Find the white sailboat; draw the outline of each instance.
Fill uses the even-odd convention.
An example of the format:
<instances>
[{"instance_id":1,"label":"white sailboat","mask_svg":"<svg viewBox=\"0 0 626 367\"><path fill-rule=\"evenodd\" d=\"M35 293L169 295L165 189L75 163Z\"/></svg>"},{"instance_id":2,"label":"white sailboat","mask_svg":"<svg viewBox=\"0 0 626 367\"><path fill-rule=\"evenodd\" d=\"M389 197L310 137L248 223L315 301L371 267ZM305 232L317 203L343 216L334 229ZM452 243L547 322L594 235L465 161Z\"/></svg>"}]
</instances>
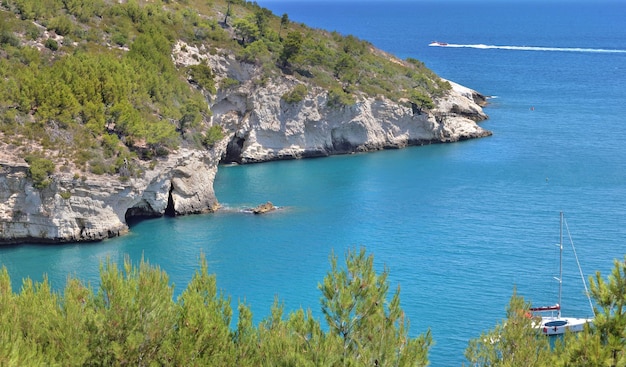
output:
<instances>
[{"instance_id":1,"label":"white sailboat","mask_svg":"<svg viewBox=\"0 0 626 367\"><path fill-rule=\"evenodd\" d=\"M562 211L560 214L560 240L558 245L560 249L559 260L559 278L554 277L559 283L559 288L558 303L550 306L534 307L530 308L530 311L541 316L541 321L534 326L543 334L550 336L563 334L568 331L571 332L581 332L584 328L584 324L593 324L593 318L586 318L564 317L561 314L562 277L563 238L564 217ZM578 266L588 300L593 314L593 309L582 271L580 267L574 246L570 235L570 241Z\"/></svg>"}]
</instances>

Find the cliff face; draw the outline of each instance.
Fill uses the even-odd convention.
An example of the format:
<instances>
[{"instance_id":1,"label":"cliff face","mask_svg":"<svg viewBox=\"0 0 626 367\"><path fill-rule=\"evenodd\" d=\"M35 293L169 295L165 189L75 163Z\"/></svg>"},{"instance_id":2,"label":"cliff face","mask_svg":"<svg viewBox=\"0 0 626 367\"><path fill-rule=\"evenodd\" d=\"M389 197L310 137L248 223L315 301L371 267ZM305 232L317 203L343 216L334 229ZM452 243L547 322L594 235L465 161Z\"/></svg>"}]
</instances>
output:
<instances>
[{"instance_id":1,"label":"cliff face","mask_svg":"<svg viewBox=\"0 0 626 367\"><path fill-rule=\"evenodd\" d=\"M218 157L211 152L181 150L158 162L154 169L146 171L143 177L121 182L116 178L92 175L76 178L68 174L55 174L51 185L41 190L35 189L28 173L28 166L20 163L0 162L0 243L93 241L120 235L127 231L127 220L133 217L144 217L161 216L167 213L180 214L207 212L218 208L212 185L217 168Z\"/></svg>"},{"instance_id":2,"label":"cliff face","mask_svg":"<svg viewBox=\"0 0 626 367\"><path fill-rule=\"evenodd\" d=\"M398 104L384 98L359 98L353 106L329 107L327 90L307 85L308 94L298 103L287 103L280 98L301 82L291 76L278 76L258 84L261 71L252 65L239 63L233 56L212 56L193 47L177 44L172 59L179 66L208 62L215 72L218 81L232 77L240 82L237 86L223 89L209 99L213 115L211 124L219 124L226 129L226 138L209 151L181 149L160 160L152 167L146 162L135 162L143 167L143 176L123 181L116 177L85 174L78 178L72 173L55 172L52 176L52 184L41 190L34 188L27 164L20 158L10 155L10 149L0 148L0 188L0 243L93 241L120 235L127 231L127 221L132 218L212 212L219 206L213 190L213 182L219 162L248 163L376 150L425 144L451 142L491 135L475 123L486 118L479 104L484 102L484 97L455 83L449 95L436 101L437 109L422 111L407 104Z\"/></svg>"},{"instance_id":3,"label":"cliff face","mask_svg":"<svg viewBox=\"0 0 626 367\"><path fill-rule=\"evenodd\" d=\"M276 84L272 83L249 94L241 93L227 95L217 102L215 110L223 110L223 106L249 106L247 110L232 110L227 113L215 116L225 124L230 123L234 131L225 161L241 163L263 162L263 161L361 152L435 143L452 142L486 136L492 134L476 124L471 118L485 119L483 112L474 102L456 93L439 102L439 109L433 113L413 112L412 108L400 105L383 98L379 99L369 98L358 101L355 105L338 108L327 106L328 95L325 91L316 89L300 102L291 105L280 100L287 84ZM242 117L235 121L224 121L230 113Z\"/></svg>"},{"instance_id":4,"label":"cliff face","mask_svg":"<svg viewBox=\"0 0 626 367\"><path fill-rule=\"evenodd\" d=\"M448 95L435 101L437 107L431 111L421 111L408 103L398 104L383 97L375 98L359 98L356 104L342 107L328 106L329 95L327 91L317 87L307 86L308 93L301 102L286 103L281 97L300 83L296 78L285 76L272 79L260 85L254 78L257 71L252 68L243 66L232 57L218 56L204 56L220 78L228 77L240 81L240 85L219 92L212 104L214 122L226 127L231 133L227 152L222 162L250 163L274 160L341 154L436 143L452 142L492 135L475 123L487 118L480 105L485 103L485 97L472 90L451 82L453 88ZM184 47L187 55L177 54L177 63L184 64L202 59L192 47Z\"/></svg>"}]
</instances>

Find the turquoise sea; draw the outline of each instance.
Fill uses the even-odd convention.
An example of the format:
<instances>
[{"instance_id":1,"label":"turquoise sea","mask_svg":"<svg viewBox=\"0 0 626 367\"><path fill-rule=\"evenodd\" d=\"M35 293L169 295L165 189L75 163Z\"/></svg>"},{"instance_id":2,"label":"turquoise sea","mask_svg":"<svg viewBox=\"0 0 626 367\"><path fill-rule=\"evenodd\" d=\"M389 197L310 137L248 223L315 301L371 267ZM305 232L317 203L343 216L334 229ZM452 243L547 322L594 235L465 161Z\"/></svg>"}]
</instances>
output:
<instances>
[{"instance_id":1,"label":"turquoise sea","mask_svg":"<svg viewBox=\"0 0 626 367\"><path fill-rule=\"evenodd\" d=\"M601 271L605 276L626 251L626 2L426 1L370 2L340 1L258 1L279 15L287 13L292 20L370 40L374 45L403 58L414 56L440 75L493 97L486 111L491 117L481 125L494 132L492 137L459 143L317 159L221 167L215 182L216 193L225 210L216 214L149 220L132 226L130 235L98 243L55 246L25 245L0 247L0 263L8 268L17 290L23 276L40 281L45 273L56 288L62 288L68 275L75 275L97 286L99 262L108 257L120 264L126 255L137 263L142 257L166 270L179 293L198 267L198 256L204 252L223 292L250 305L258 322L267 315L276 295L288 309L309 308L321 319L318 284L330 268L329 257L333 252L342 258L346 250L363 246L374 255L377 268L389 268L392 290L400 285L402 306L411 322L412 335L431 329L436 344L429 355L433 366L461 366L467 342L502 319L513 289L535 304L549 304L557 301L558 248L559 212L563 210L585 277ZM564 257L563 313L570 316L590 316L590 310L572 253L567 246ZM264 216L245 215L240 209L270 200L283 209ZM435 40L460 47L428 47Z\"/></svg>"}]
</instances>

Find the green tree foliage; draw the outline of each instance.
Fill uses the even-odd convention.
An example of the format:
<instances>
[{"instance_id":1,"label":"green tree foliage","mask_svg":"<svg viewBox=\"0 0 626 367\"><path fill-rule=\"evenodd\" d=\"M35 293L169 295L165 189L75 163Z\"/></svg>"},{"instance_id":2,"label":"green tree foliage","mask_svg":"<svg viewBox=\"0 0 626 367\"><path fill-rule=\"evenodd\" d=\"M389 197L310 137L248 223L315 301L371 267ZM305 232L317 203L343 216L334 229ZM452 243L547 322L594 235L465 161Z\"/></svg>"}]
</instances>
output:
<instances>
[{"instance_id":1,"label":"green tree foliage","mask_svg":"<svg viewBox=\"0 0 626 367\"><path fill-rule=\"evenodd\" d=\"M53 30L58 34L64 36L70 35L73 30L74 26L72 20L66 15L61 15L56 17L51 20L48 27Z\"/></svg>"},{"instance_id":2,"label":"green tree foliage","mask_svg":"<svg viewBox=\"0 0 626 367\"><path fill-rule=\"evenodd\" d=\"M220 84L220 88L227 89L234 87L235 87L241 84L241 82L236 79L228 77L222 80Z\"/></svg>"},{"instance_id":3,"label":"green tree foliage","mask_svg":"<svg viewBox=\"0 0 626 367\"><path fill-rule=\"evenodd\" d=\"M493 329L482 334L478 338L470 340L465 355L471 366L499 366L516 367L551 366L549 340L540 334L538 330L533 327L533 322L539 321L530 317L529 309L530 305L514 291L506 311L507 318Z\"/></svg>"},{"instance_id":4,"label":"green tree foliage","mask_svg":"<svg viewBox=\"0 0 626 367\"><path fill-rule=\"evenodd\" d=\"M60 58L50 65L43 59L43 55L37 56L30 65L14 64L18 60L14 58L9 61L14 72L9 77L16 80L16 84L6 83L0 90L0 96L6 96L6 107L17 106L19 111L26 114L34 114L39 121L75 131L78 137L82 128L97 136L104 134L107 127L115 130L132 149L135 143L144 142L153 154L166 151L177 146L180 138L172 121L180 120L187 110L190 101L197 99L178 74L170 59L171 43L161 31L153 30L136 38L131 46L131 50L121 58L111 53L85 52L80 50ZM213 74L208 67L194 67L191 73L209 91L214 92ZM160 116L154 115L155 106L159 108ZM24 53L29 49L20 49L18 53ZM206 113L208 108L202 107L202 113Z\"/></svg>"},{"instance_id":5,"label":"green tree foliage","mask_svg":"<svg viewBox=\"0 0 626 367\"><path fill-rule=\"evenodd\" d=\"M246 62L259 65L266 65L271 64L273 59L270 51L267 44L264 40L255 40L247 45L239 54L240 59Z\"/></svg>"},{"instance_id":6,"label":"green tree foliage","mask_svg":"<svg viewBox=\"0 0 626 367\"><path fill-rule=\"evenodd\" d=\"M276 300L270 311L270 315L257 326L252 322L252 312L247 305L239 302L237 322L233 329L231 300L218 291L215 276L209 274L206 259L201 256L200 267L176 301L166 273L142 260L136 267L126 258L121 268L107 259L100 267L100 287L95 291L77 279L69 278L63 292L54 291L46 278L39 284L25 278L19 293L13 293L9 276L4 266L0 270L0 364L21 366L40 365L84 366L152 366L156 365L193 366L356 366L367 365L390 366L424 366L428 364L427 354L431 341L429 332L414 339L408 336L408 325L399 306L399 293L387 300L387 271L378 276L373 270L373 260L362 251L347 254L347 271L338 269L334 258L333 267L320 286L324 296L322 304L330 324L327 333L309 311L298 310L283 318L283 306ZM352 328L338 335L337 322L348 321ZM345 306L352 308L347 312L336 308ZM327 287L337 287L336 291Z\"/></svg>"},{"instance_id":7,"label":"green tree foliage","mask_svg":"<svg viewBox=\"0 0 626 367\"><path fill-rule=\"evenodd\" d=\"M286 102L286 103L293 104L297 103L303 100L306 96L308 92L306 85L302 84L298 84L290 91L286 93L282 96L282 100Z\"/></svg>"},{"instance_id":8,"label":"green tree foliage","mask_svg":"<svg viewBox=\"0 0 626 367\"><path fill-rule=\"evenodd\" d=\"M606 280L602 278L600 273L596 272L595 276L590 278L590 293L596 304L593 325L585 330L578 338L571 338L567 341L568 345L564 353L565 355L560 365L567 366L626 366L626 257L621 261L615 260L613 270Z\"/></svg>"},{"instance_id":9,"label":"green tree foliage","mask_svg":"<svg viewBox=\"0 0 626 367\"><path fill-rule=\"evenodd\" d=\"M94 16L99 15L101 16L104 8L105 4L103 0L93 0L89 1L75 0L63 0L63 4L68 13L75 16L79 21L85 23Z\"/></svg>"},{"instance_id":10,"label":"green tree foliage","mask_svg":"<svg viewBox=\"0 0 626 367\"><path fill-rule=\"evenodd\" d=\"M335 77L350 84L354 83L356 79L357 67L357 63L351 55L345 53L340 56L335 65L334 69Z\"/></svg>"},{"instance_id":11,"label":"green tree foliage","mask_svg":"<svg viewBox=\"0 0 626 367\"><path fill-rule=\"evenodd\" d=\"M259 38L260 35L260 31L253 17L247 18L240 18L234 21L233 25L235 29L235 33L240 37L240 41L242 45L252 42Z\"/></svg>"},{"instance_id":12,"label":"green tree foliage","mask_svg":"<svg viewBox=\"0 0 626 367\"><path fill-rule=\"evenodd\" d=\"M216 93L215 82L215 76L213 72L209 66L205 64L198 64L196 65L192 65L188 67L189 71L189 76L193 82L203 89L210 93Z\"/></svg>"},{"instance_id":13,"label":"green tree foliage","mask_svg":"<svg viewBox=\"0 0 626 367\"><path fill-rule=\"evenodd\" d=\"M205 110L201 101L189 100L181 110L183 114L179 122L179 129L184 132L184 131L197 128L202 120L202 114Z\"/></svg>"},{"instance_id":14,"label":"green tree foliage","mask_svg":"<svg viewBox=\"0 0 626 367\"><path fill-rule=\"evenodd\" d=\"M206 259L202 256L200 269L196 271L191 281L178 299L179 310L177 322L178 331L174 337L174 358L171 365L195 365L199 366L216 365L234 365L235 347L230 328L232 316L232 310L230 304L230 300L218 292L215 276L209 274Z\"/></svg>"},{"instance_id":15,"label":"green tree foliage","mask_svg":"<svg viewBox=\"0 0 626 367\"><path fill-rule=\"evenodd\" d=\"M373 264L373 256L367 256L365 250L358 251L349 252L346 256L347 269L338 269L336 256L331 258L332 268L319 286L322 293L322 311L329 326L331 336L337 337L342 343L340 359L343 365L396 366L403 365L417 365L424 366L428 364L427 353L432 341L429 331L415 339L408 338L408 325L400 306L399 287L390 300L386 297L389 289L387 269L380 275L375 272Z\"/></svg>"},{"instance_id":16,"label":"green tree foliage","mask_svg":"<svg viewBox=\"0 0 626 367\"><path fill-rule=\"evenodd\" d=\"M20 41L14 32L15 25L14 24L15 22L9 14L2 12L0 15L0 46L8 45L14 47L19 46Z\"/></svg>"},{"instance_id":17,"label":"green tree foliage","mask_svg":"<svg viewBox=\"0 0 626 367\"><path fill-rule=\"evenodd\" d=\"M327 105L333 108L339 108L350 105L354 104L355 102L354 98L348 93L340 87L332 87L329 92L328 96Z\"/></svg>"},{"instance_id":18,"label":"green tree foliage","mask_svg":"<svg viewBox=\"0 0 626 367\"><path fill-rule=\"evenodd\" d=\"M424 109L431 109L435 107L434 103L430 97L422 91L417 89L413 89L410 93L409 98L411 103L415 104L420 111Z\"/></svg>"},{"instance_id":19,"label":"green tree foliage","mask_svg":"<svg viewBox=\"0 0 626 367\"><path fill-rule=\"evenodd\" d=\"M193 40L198 41L204 42L209 41L214 41L216 45L223 44L228 44L226 42L229 38L229 34L219 25L217 21L211 20L202 19L195 26L193 32Z\"/></svg>"},{"instance_id":20,"label":"green tree foliage","mask_svg":"<svg viewBox=\"0 0 626 367\"><path fill-rule=\"evenodd\" d=\"M590 294L595 303L595 317L592 323L585 326L584 330L578 333L567 333L562 340L557 340L551 348L548 339L540 335L536 328L532 327L532 323L538 321L525 317L529 306L514 293L507 311L507 320L490 331L482 334L479 338L471 340L465 354L471 366L553 366L574 367L585 366L591 367L626 366L626 297L626 256L623 261L616 260L611 274L604 280L599 272L590 278Z\"/></svg>"},{"instance_id":21,"label":"green tree foliage","mask_svg":"<svg viewBox=\"0 0 626 367\"><path fill-rule=\"evenodd\" d=\"M254 17L255 23L259 31L260 36L267 36L270 18L273 15L269 9L263 8L258 8L254 13Z\"/></svg>"},{"instance_id":22,"label":"green tree foliage","mask_svg":"<svg viewBox=\"0 0 626 367\"><path fill-rule=\"evenodd\" d=\"M208 130L205 137L204 142L205 145L210 148L214 146L216 143L224 138L224 133L222 127L218 125L212 125Z\"/></svg>"},{"instance_id":23,"label":"green tree foliage","mask_svg":"<svg viewBox=\"0 0 626 367\"><path fill-rule=\"evenodd\" d=\"M281 37L282 30L288 26L290 21L287 13L284 13L281 18L280 23L280 25L278 35L280 40L282 40Z\"/></svg>"},{"instance_id":24,"label":"green tree foliage","mask_svg":"<svg viewBox=\"0 0 626 367\"><path fill-rule=\"evenodd\" d=\"M25 159L29 165L29 174L33 181L35 187L40 189L45 188L49 186L51 182L49 176L54 172L55 168L55 164L49 159L36 155L28 155Z\"/></svg>"},{"instance_id":25,"label":"green tree foliage","mask_svg":"<svg viewBox=\"0 0 626 367\"><path fill-rule=\"evenodd\" d=\"M44 44L46 48L51 50L52 51L56 51L59 49L59 45L57 41L51 38L48 38L45 42Z\"/></svg>"},{"instance_id":26,"label":"green tree foliage","mask_svg":"<svg viewBox=\"0 0 626 367\"><path fill-rule=\"evenodd\" d=\"M288 33L284 42L282 51L279 57L279 60L283 67L285 67L290 63L294 63L301 50L303 42L302 34L298 32L293 31Z\"/></svg>"},{"instance_id":27,"label":"green tree foliage","mask_svg":"<svg viewBox=\"0 0 626 367\"><path fill-rule=\"evenodd\" d=\"M13 6L14 6L22 19L27 20L40 20L57 15L61 7L61 1L57 0L43 0L39 1L29 0L14 0L9 2Z\"/></svg>"},{"instance_id":28,"label":"green tree foliage","mask_svg":"<svg viewBox=\"0 0 626 367\"><path fill-rule=\"evenodd\" d=\"M156 26L166 21L167 16L160 7L145 6L136 1L115 5L105 5L103 1L78 2L71 0L50 0L55 2L51 9L59 9L45 24L57 33L66 35L77 30L70 15L81 16L86 23L95 15L107 17L109 22L118 22L113 29L124 29L124 40L115 41L119 45L130 43L130 51L121 55L96 47L82 47L74 50L63 48L66 53L50 57L29 47L18 47L10 51L14 54L9 58L0 57L0 61L11 73L6 73L0 81L0 113L10 118L2 120L9 123L21 120L29 123L13 125L17 132L31 138L48 140L52 147L60 144L55 139L64 134L47 134L51 128L65 130L76 137L76 151L88 146L93 150L93 143L85 144L84 138L96 139L106 133L115 132L130 149L147 149L148 155L160 154L178 146L181 138L174 122L182 120L189 111L188 106L203 97L189 88L185 77L176 70L170 56L172 46L170 28ZM212 72L207 68L192 68L191 75L208 91L215 92ZM31 0L4 3L18 13L39 7ZM19 22L6 29L3 21L4 45L19 46L11 40L11 30L21 26ZM114 172L101 158L100 163L91 167L99 172ZM46 44L51 50L58 50L57 42L49 38ZM101 139L103 152L111 159L118 159L106 152L106 139ZM199 110L201 114L209 113L205 103ZM30 123L23 115L34 115L34 123ZM22 116L8 112L15 108ZM130 41L128 36L139 33ZM93 136L87 138L85 131ZM71 148L62 144L62 149ZM211 24L204 21L200 25Z\"/></svg>"},{"instance_id":29,"label":"green tree foliage","mask_svg":"<svg viewBox=\"0 0 626 367\"><path fill-rule=\"evenodd\" d=\"M127 258L124 263L124 273L117 266L109 261L101 269L101 283L100 290L93 301L97 314L92 325L95 329L91 342L93 362L117 365L148 365L155 362L162 364L167 361L172 349L171 330L176 326L177 308L172 302L173 289L168 283L168 276L157 267L150 267L148 263L142 261L138 268L134 267Z\"/></svg>"}]
</instances>

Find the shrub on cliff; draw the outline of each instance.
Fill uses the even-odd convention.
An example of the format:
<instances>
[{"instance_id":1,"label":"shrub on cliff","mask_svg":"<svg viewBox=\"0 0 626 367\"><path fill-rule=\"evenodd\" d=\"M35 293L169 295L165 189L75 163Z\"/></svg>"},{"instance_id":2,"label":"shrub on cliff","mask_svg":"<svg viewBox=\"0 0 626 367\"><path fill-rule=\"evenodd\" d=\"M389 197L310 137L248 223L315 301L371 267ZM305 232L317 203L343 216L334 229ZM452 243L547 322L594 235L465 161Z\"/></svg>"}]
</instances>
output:
<instances>
[{"instance_id":1,"label":"shrub on cliff","mask_svg":"<svg viewBox=\"0 0 626 367\"><path fill-rule=\"evenodd\" d=\"M62 15L51 19L48 25L48 28L52 29L56 34L64 36L68 36L73 31L74 25L68 16Z\"/></svg>"},{"instance_id":2,"label":"shrub on cliff","mask_svg":"<svg viewBox=\"0 0 626 367\"><path fill-rule=\"evenodd\" d=\"M59 48L58 42L55 40L51 38L48 38L45 42L45 46L46 48L51 50L52 51L57 51Z\"/></svg>"},{"instance_id":3,"label":"shrub on cliff","mask_svg":"<svg viewBox=\"0 0 626 367\"><path fill-rule=\"evenodd\" d=\"M416 105L420 110L425 109L431 109L435 107L435 105L431 98L420 90L412 90L409 96L410 101Z\"/></svg>"},{"instance_id":4,"label":"shrub on cliff","mask_svg":"<svg viewBox=\"0 0 626 367\"><path fill-rule=\"evenodd\" d=\"M306 96L308 92L306 85L302 84L298 84L290 91L284 94L283 93L282 100L285 102L289 104L294 104L302 101Z\"/></svg>"},{"instance_id":5,"label":"shrub on cliff","mask_svg":"<svg viewBox=\"0 0 626 367\"><path fill-rule=\"evenodd\" d=\"M296 59L299 55L301 51L303 43L303 35L299 32L292 31L288 33L286 38L283 42L283 48L279 56L279 61L282 66L285 67L290 63L294 63ZM283 23L281 19L281 31Z\"/></svg>"},{"instance_id":6,"label":"shrub on cliff","mask_svg":"<svg viewBox=\"0 0 626 367\"><path fill-rule=\"evenodd\" d=\"M355 103L355 100L353 96L345 91L339 87L334 87L329 90L328 96L327 105L332 108L342 108L340 107L351 105Z\"/></svg>"},{"instance_id":7,"label":"shrub on cliff","mask_svg":"<svg viewBox=\"0 0 626 367\"><path fill-rule=\"evenodd\" d=\"M11 31L5 30L1 30L0 28L0 44L6 44L15 47L19 46L19 40Z\"/></svg>"},{"instance_id":8,"label":"shrub on cliff","mask_svg":"<svg viewBox=\"0 0 626 367\"><path fill-rule=\"evenodd\" d=\"M41 189L45 188L49 186L51 182L49 176L54 172L55 168L55 164L50 159L44 158L40 156L34 155L28 155L25 159L28 164L29 162L29 173L31 178L33 182L34 187Z\"/></svg>"},{"instance_id":9,"label":"shrub on cliff","mask_svg":"<svg viewBox=\"0 0 626 367\"><path fill-rule=\"evenodd\" d=\"M219 141L224 138L224 135L222 127L218 125L212 125L208 130L204 139L204 143L207 147L211 148L212 147Z\"/></svg>"},{"instance_id":10,"label":"shrub on cliff","mask_svg":"<svg viewBox=\"0 0 626 367\"><path fill-rule=\"evenodd\" d=\"M215 77L213 72L209 66L205 64L199 64L197 65L192 65L188 67L189 71L189 75L192 81L194 82L200 87L205 90L209 93L215 93L216 91L214 77Z\"/></svg>"}]
</instances>

